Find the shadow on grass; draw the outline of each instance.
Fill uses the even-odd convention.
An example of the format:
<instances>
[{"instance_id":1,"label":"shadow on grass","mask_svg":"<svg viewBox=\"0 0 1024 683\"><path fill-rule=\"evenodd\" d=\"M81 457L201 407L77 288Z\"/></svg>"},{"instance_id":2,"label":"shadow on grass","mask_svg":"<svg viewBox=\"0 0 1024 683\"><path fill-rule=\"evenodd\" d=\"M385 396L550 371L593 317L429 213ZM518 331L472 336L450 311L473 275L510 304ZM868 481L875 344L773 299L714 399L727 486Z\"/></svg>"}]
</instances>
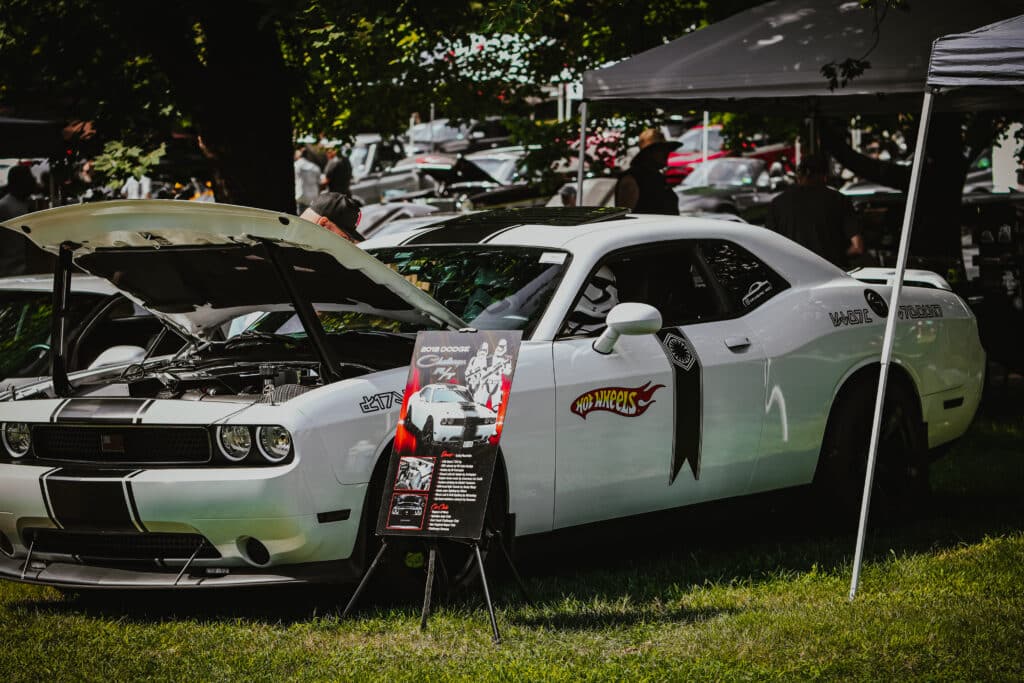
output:
<instances>
[{"instance_id":1,"label":"shadow on grass","mask_svg":"<svg viewBox=\"0 0 1024 683\"><path fill-rule=\"evenodd\" d=\"M625 598L637 604L707 582L731 584L762 582L786 572L848 571L853 553L856 519L841 526L818 515L806 490L794 489L583 527L517 540L517 565L538 604L537 610L511 611L514 622L560 629L588 629L653 620L700 621L720 612L653 609L643 604L627 609L590 609L589 604L614 605ZM1017 378L994 399L986 399L987 414L980 414L971 430L932 470L933 495L923 506L897 521L871 520L865 561L885 559L891 555L941 550L1024 529L1024 506L1020 493L1024 488L1024 384ZM10 609L56 614L75 614L149 622L177 619L220 621L243 619L286 624L340 613L351 589L343 587L285 587L204 592L96 592L68 596L59 601L40 599L7 604ZM512 607L524 604L497 562L490 572L497 604ZM364 612L395 604L379 585L360 602ZM477 609L478 585L456 599L455 608ZM580 606L563 606L566 594L580 598ZM413 615L416 599L396 603Z\"/></svg>"},{"instance_id":2,"label":"shadow on grass","mask_svg":"<svg viewBox=\"0 0 1024 683\"><path fill-rule=\"evenodd\" d=\"M638 608L621 611L560 610L553 613L517 615L510 616L509 621L517 626L541 627L553 630L578 631L597 630L608 627L627 627L639 624L693 624L709 620L722 615L732 614L740 611L735 609L693 609L673 608L654 611Z\"/></svg>"}]
</instances>

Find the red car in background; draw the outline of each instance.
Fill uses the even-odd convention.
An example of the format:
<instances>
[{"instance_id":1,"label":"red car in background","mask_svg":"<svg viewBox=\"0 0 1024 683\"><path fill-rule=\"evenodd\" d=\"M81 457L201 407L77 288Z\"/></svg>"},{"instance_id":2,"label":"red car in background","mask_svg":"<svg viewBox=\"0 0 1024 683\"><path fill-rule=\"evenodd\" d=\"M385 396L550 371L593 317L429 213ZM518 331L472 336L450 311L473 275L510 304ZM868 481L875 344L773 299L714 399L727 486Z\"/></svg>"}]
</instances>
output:
<instances>
[{"instance_id":1,"label":"red car in background","mask_svg":"<svg viewBox=\"0 0 1024 683\"><path fill-rule=\"evenodd\" d=\"M664 174L669 185L677 185L703 161L702 142L704 127L699 125L690 129L679 138L680 146L669 155L667 167ZM741 156L762 159L769 166L779 160L785 166L792 166L795 149L790 143L781 143L766 145L757 145L752 142L744 142ZM737 155L725 148L721 124L708 126L708 160Z\"/></svg>"}]
</instances>

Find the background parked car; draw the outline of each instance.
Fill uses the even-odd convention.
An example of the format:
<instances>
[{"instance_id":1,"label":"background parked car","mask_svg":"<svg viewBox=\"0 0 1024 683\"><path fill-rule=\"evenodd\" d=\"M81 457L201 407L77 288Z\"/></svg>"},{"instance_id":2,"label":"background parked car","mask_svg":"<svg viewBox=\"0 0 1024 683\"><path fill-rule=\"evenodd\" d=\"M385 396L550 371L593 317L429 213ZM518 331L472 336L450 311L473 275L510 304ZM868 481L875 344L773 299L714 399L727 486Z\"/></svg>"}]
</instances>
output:
<instances>
[{"instance_id":1,"label":"background parked car","mask_svg":"<svg viewBox=\"0 0 1024 683\"><path fill-rule=\"evenodd\" d=\"M141 360L163 326L154 316L122 295L106 280L90 276L73 277L70 311L70 343L67 358L69 371L74 371ZM50 360L52 298L53 280L51 276L26 276L0 279L0 382L5 386L19 386L32 383L48 376ZM174 334L167 334L154 352L161 354L170 353L181 347L183 341Z\"/></svg>"},{"instance_id":2,"label":"background parked car","mask_svg":"<svg viewBox=\"0 0 1024 683\"><path fill-rule=\"evenodd\" d=\"M759 159L723 157L702 164L675 190L679 198L680 212L704 212L737 214L749 222L763 225L769 204L782 188L783 180L781 176L771 177L764 161Z\"/></svg>"}]
</instances>

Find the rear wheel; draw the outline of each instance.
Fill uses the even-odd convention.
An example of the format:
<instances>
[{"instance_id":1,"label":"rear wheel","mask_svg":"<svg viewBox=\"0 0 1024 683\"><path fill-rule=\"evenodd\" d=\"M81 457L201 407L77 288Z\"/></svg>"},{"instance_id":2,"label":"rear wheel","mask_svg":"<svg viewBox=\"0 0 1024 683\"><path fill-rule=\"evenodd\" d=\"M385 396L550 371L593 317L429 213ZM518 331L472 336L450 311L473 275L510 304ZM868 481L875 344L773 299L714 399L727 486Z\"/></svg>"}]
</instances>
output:
<instances>
[{"instance_id":1,"label":"rear wheel","mask_svg":"<svg viewBox=\"0 0 1024 683\"><path fill-rule=\"evenodd\" d=\"M866 471L877 386L877 381L865 378L840 395L830 416L814 480L814 488L823 509L836 515L840 521L846 521L859 515ZM916 397L904 380L890 375L883 412L872 492L872 512L887 515L912 509L928 493L928 463L925 431Z\"/></svg>"},{"instance_id":2,"label":"rear wheel","mask_svg":"<svg viewBox=\"0 0 1024 683\"><path fill-rule=\"evenodd\" d=\"M422 439L423 445L429 447L434 445L434 431L433 418L428 416L422 430Z\"/></svg>"}]
</instances>

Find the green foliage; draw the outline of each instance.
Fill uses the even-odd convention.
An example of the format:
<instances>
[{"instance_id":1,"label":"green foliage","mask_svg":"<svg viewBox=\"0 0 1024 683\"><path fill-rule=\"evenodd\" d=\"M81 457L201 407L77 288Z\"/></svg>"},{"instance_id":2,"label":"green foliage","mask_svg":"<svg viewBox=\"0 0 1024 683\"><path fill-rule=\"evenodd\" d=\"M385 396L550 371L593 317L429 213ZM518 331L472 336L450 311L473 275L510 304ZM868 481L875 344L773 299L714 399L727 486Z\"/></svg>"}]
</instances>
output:
<instances>
[{"instance_id":1,"label":"green foliage","mask_svg":"<svg viewBox=\"0 0 1024 683\"><path fill-rule=\"evenodd\" d=\"M159 147L148 152L143 152L142 148L125 144L119 141L110 141L104 147L102 153L94 158L94 168L106 185L116 190L123 186L128 177L140 178L148 173L166 153L166 145L162 143Z\"/></svg>"}]
</instances>

